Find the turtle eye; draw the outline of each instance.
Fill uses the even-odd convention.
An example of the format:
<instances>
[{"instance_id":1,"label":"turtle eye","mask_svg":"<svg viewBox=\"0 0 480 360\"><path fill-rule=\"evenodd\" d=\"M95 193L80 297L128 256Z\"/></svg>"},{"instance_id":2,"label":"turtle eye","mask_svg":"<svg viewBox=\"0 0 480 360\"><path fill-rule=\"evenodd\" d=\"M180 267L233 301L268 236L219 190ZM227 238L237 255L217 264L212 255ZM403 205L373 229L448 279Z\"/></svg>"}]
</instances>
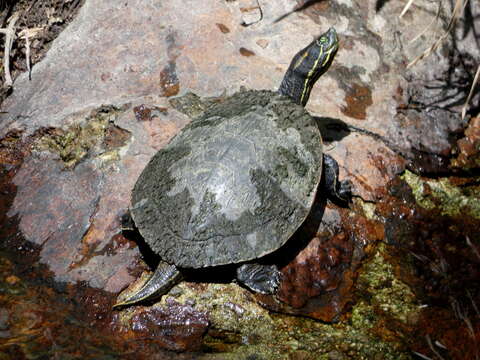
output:
<instances>
[{"instance_id":1,"label":"turtle eye","mask_svg":"<svg viewBox=\"0 0 480 360\"><path fill-rule=\"evenodd\" d=\"M327 37L323 36L322 36L317 40L317 44L320 45L324 45L328 43L328 41Z\"/></svg>"}]
</instances>

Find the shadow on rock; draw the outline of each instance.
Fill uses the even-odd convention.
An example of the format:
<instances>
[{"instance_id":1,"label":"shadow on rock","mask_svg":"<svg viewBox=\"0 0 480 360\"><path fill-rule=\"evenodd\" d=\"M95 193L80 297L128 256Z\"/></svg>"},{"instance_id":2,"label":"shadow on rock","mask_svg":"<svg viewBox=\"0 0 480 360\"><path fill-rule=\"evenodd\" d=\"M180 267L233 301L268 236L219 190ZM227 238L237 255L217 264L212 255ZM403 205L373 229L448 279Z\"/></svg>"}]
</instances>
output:
<instances>
[{"instance_id":1,"label":"shadow on rock","mask_svg":"<svg viewBox=\"0 0 480 360\"><path fill-rule=\"evenodd\" d=\"M335 118L325 117L313 117L317 124L320 130L322 137L325 142L339 141L350 134L351 132L347 124L339 119Z\"/></svg>"}]
</instances>

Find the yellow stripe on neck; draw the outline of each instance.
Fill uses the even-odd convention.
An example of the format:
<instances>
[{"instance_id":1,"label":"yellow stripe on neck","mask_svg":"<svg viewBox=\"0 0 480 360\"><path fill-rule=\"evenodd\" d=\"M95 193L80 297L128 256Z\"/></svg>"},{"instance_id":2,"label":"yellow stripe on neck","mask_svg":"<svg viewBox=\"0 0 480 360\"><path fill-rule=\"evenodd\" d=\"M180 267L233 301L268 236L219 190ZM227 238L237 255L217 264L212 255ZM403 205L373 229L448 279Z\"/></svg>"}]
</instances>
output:
<instances>
[{"instance_id":1,"label":"yellow stripe on neck","mask_svg":"<svg viewBox=\"0 0 480 360\"><path fill-rule=\"evenodd\" d=\"M305 80L303 89L302 94L300 99L300 103L303 105L304 98L308 95L311 89L309 83L318 66L319 60L322 58L323 54L323 48L320 48L320 51L315 61L313 66L310 71L309 71ZM323 62L321 66L324 67L328 62L331 56L334 46L327 51L325 59ZM304 58L303 56L302 59Z\"/></svg>"},{"instance_id":2,"label":"yellow stripe on neck","mask_svg":"<svg viewBox=\"0 0 480 360\"><path fill-rule=\"evenodd\" d=\"M318 63L323 54L323 48L320 48L320 52L315 61L313 66L309 72L308 73L306 78L304 82L304 85L302 93L300 100L300 102L303 106L303 101L305 97L308 92L308 85L313 74L318 65Z\"/></svg>"}]
</instances>

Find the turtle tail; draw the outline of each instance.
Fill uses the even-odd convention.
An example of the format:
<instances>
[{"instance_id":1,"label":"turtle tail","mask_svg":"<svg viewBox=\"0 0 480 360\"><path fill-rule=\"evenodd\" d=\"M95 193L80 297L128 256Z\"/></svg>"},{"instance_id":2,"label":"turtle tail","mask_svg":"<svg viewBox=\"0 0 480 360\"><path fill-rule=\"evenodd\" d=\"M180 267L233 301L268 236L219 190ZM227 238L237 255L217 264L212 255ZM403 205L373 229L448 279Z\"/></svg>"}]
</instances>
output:
<instances>
[{"instance_id":1,"label":"turtle tail","mask_svg":"<svg viewBox=\"0 0 480 360\"><path fill-rule=\"evenodd\" d=\"M144 301L158 298L166 293L175 285L181 281L182 275L176 266L163 262L161 262L153 274L139 290L126 299L118 301L112 308L116 308L134 304Z\"/></svg>"}]
</instances>

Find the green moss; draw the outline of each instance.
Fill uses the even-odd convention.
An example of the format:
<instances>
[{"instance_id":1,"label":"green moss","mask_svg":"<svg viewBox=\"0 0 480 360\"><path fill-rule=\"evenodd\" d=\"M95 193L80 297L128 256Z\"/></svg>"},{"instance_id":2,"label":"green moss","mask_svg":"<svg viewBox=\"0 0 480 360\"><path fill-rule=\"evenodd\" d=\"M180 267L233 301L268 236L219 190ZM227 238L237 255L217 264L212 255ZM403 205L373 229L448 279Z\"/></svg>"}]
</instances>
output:
<instances>
[{"instance_id":1,"label":"green moss","mask_svg":"<svg viewBox=\"0 0 480 360\"><path fill-rule=\"evenodd\" d=\"M88 156L98 156L102 162L109 162L118 160L119 156L116 150L109 149L109 144L104 143L107 138L113 131L113 121L120 110L113 107L102 107L91 114L86 120L79 124L75 124L65 129L56 128L47 130L46 134L37 141L35 148L40 151L48 151L57 155L67 168L73 168L84 159ZM126 140L127 137L117 131L115 136L124 137L120 140ZM120 141L122 146L126 141Z\"/></svg>"},{"instance_id":2,"label":"green moss","mask_svg":"<svg viewBox=\"0 0 480 360\"><path fill-rule=\"evenodd\" d=\"M266 310L254 302L250 301L248 292L233 284L208 284L205 290L199 293L186 283L182 283L176 287L181 290L180 294L175 300L181 303L188 303L195 302L195 308L200 311L204 311L208 312L212 328L219 330L226 334L238 334L241 343L247 344L253 342L260 342L265 337L269 337L273 336L275 329L274 321ZM166 297L161 300L166 302Z\"/></svg>"},{"instance_id":3,"label":"green moss","mask_svg":"<svg viewBox=\"0 0 480 360\"><path fill-rule=\"evenodd\" d=\"M168 297L174 297L175 301L184 304L192 304L197 310L209 313L210 326L208 334L204 338L204 354L201 359L261 359L265 360L298 358L303 359L370 359L374 358L391 359L410 359L410 355L399 350L400 345L383 341L369 332L370 327L360 326L356 321L355 326L346 321L336 324L326 324L311 319L271 313L257 303L249 292L234 284L204 284L201 289L188 283L181 283L172 289L169 295L163 297L160 303L154 306L167 306Z\"/></svg>"},{"instance_id":4,"label":"green moss","mask_svg":"<svg viewBox=\"0 0 480 360\"><path fill-rule=\"evenodd\" d=\"M376 320L378 316L375 312L376 308L389 316L387 317L406 323L408 319L416 314L419 310L414 294L408 286L396 278L393 270L393 266L385 260L382 254L385 250L384 245L380 245L375 255L369 263L365 264L359 277L358 281L360 285L359 288L364 290L364 300L359 301L355 306L352 312L352 325L357 328L369 328L375 325ZM366 292L369 296L365 296Z\"/></svg>"},{"instance_id":5,"label":"green moss","mask_svg":"<svg viewBox=\"0 0 480 360\"><path fill-rule=\"evenodd\" d=\"M478 201L480 190L478 186L465 189L457 187L451 184L448 178L443 178L436 180L429 179L429 180L420 177L407 170L401 178L409 185L418 204L422 207L428 210L432 210L436 208L440 209L442 215L455 216L460 216L466 214L480 220L480 201Z\"/></svg>"},{"instance_id":6,"label":"green moss","mask_svg":"<svg viewBox=\"0 0 480 360\"><path fill-rule=\"evenodd\" d=\"M354 204L360 208L363 213L363 214L367 219L372 220L378 221L381 219L377 216L376 211L376 204L374 203L365 201L358 197L353 199Z\"/></svg>"}]
</instances>

